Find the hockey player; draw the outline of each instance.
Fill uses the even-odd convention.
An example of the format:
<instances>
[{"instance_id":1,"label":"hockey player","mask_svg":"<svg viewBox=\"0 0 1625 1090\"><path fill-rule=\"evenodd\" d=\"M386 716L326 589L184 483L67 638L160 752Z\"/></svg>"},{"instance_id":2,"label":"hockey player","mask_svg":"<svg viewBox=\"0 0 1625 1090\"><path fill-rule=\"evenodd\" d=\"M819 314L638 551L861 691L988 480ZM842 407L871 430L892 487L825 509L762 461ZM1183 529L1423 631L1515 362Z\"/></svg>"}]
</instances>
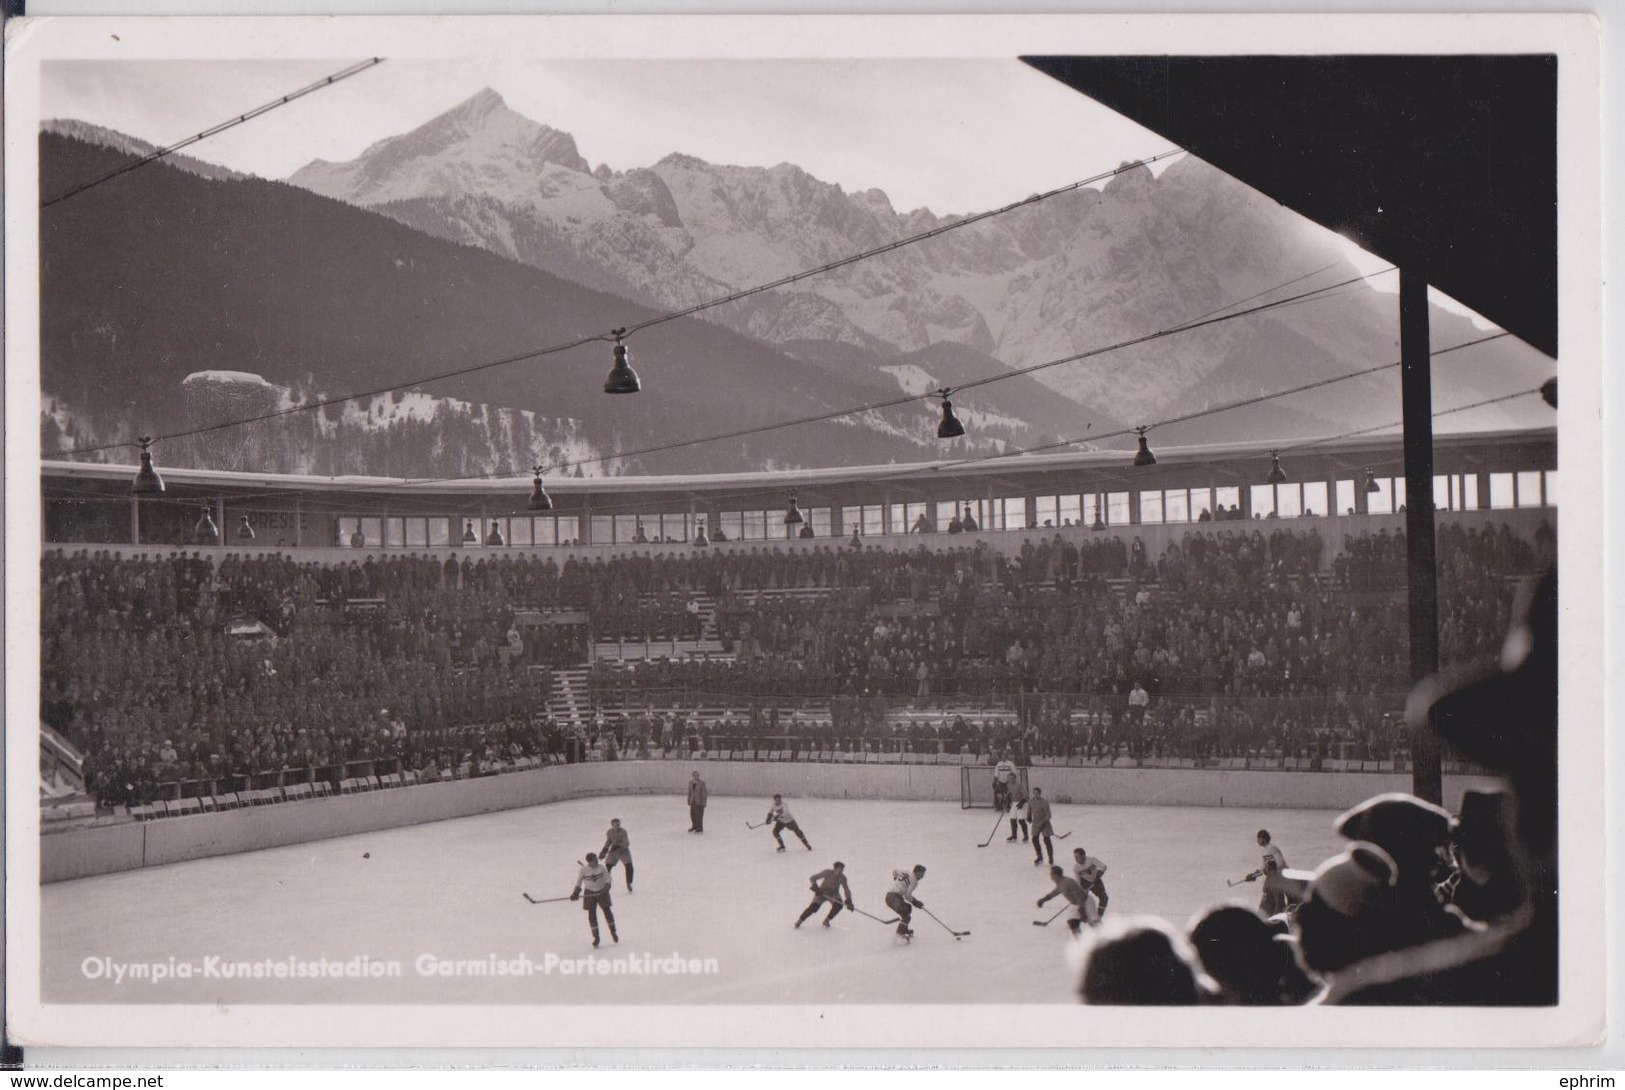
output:
<instances>
[{"instance_id":1,"label":"hockey player","mask_svg":"<svg viewBox=\"0 0 1625 1090\"><path fill-rule=\"evenodd\" d=\"M1004 812L1011 809L1011 784L1018 779L1017 768L1006 751L995 766L993 773L993 785L994 807L997 812Z\"/></svg>"},{"instance_id":2,"label":"hockey player","mask_svg":"<svg viewBox=\"0 0 1625 1090\"><path fill-rule=\"evenodd\" d=\"M1006 838L1008 842L1016 842L1019 828L1021 842L1029 839L1029 799L1019 778L1011 780L1006 790L1005 801L1010 813L1010 835Z\"/></svg>"},{"instance_id":3,"label":"hockey player","mask_svg":"<svg viewBox=\"0 0 1625 1090\"><path fill-rule=\"evenodd\" d=\"M607 871L611 873L616 863L624 861L627 893L633 892L633 881L634 871L633 862L629 849L629 837L618 818L612 820L606 835L604 846L600 849L600 856Z\"/></svg>"},{"instance_id":4,"label":"hockey player","mask_svg":"<svg viewBox=\"0 0 1625 1090\"><path fill-rule=\"evenodd\" d=\"M1049 861L1053 866L1054 860L1050 804L1042 795L1041 789L1034 787L1031 792L1031 798L1028 805L1029 820L1031 825L1031 840L1035 850L1034 865L1044 865L1044 848L1048 850Z\"/></svg>"},{"instance_id":5,"label":"hockey player","mask_svg":"<svg viewBox=\"0 0 1625 1090\"><path fill-rule=\"evenodd\" d=\"M585 893L583 906L588 914L589 924L593 938L592 945L597 948L600 944L600 935L597 912L602 910L613 940L618 943L619 939L613 912L610 891L610 875L594 853L587 853L585 864L579 870L576 884L570 896L571 901L582 900Z\"/></svg>"},{"instance_id":6,"label":"hockey player","mask_svg":"<svg viewBox=\"0 0 1625 1090\"><path fill-rule=\"evenodd\" d=\"M901 917L895 931L898 935L908 938L914 934L909 926L913 907L923 908L925 904L914 896L916 889L926 873L925 865L915 865L912 870L897 869L892 872L893 888L886 895L884 903Z\"/></svg>"},{"instance_id":7,"label":"hockey player","mask_svg":"<svg viewBox=\"0 0 1625 1090\"><path fill-rule=\"evenodd\" d=\"M811 846L780 795L775 793L772 805L764 821L773 823L772 834L778 845L777 850L781 852L787 850L781 834L786 828L794 833L807 849L811 851Z\"/></svg>"},{"instance_id":8,"label":"hockey player","mask_svg":"<svg viewBox=\"0 0 1625 1090\"><path fill-rule=\"evenodd\" d=\"M1099 913L1094 903L1094 896L1077 881L1066 876L1062 867L1052 864L1048 870L1055 889L1037 900L1037 907L1041 908L1055 896L1063 896L1075 909L1075 914L1066 921L1069 928L1076 935L1084 923L1095 925L1099 920Z\"/></svg>"},{"instance_id":9,"label":"hockey player","mask_svg":"<svg viewBox=\"0 0 1625 1090\"><path fill-rule=\"evenodd\" d=\"M1267 880L1259 905L1259 912L1267 918L1287 910L1288 900L1284 894L1270 888L1269 875L1278 874L1286 869L1287 863L1281 849L1272 842L1271 834L1267 830L1261 829L1256 832L1256 842L1261 850L1261 867L1245 877L1248 882L1263 878Z\"/></svg>"},{"instance_id":10,"label":"hockey player","mask_svg":"<svg viewBox=\"0 0 1625 1090\"><path fill-rule=\"evenodd\" d=\"M1103 916L1110 898L1103 883L1103 876L1108 866L1102 861L1090 855L1081 847L1074 850L1074 873L1077 883L1094 897L1098 912L1096 917Z\"/></svg>"},{"instance_id":11,"label":"hockey player","mask_svg":"<svg viewBox=\"0 0 1625 1090\"><path fill-rule=\"evenodd\" d=\"M829 928L834 917L844 908L854 910L852 894L844 870L844 862L836 861L831 868L811 876L809 880L814 897L795 923L797 929L827 901L831 907L822 923L822 927Z\"/></svg>"}]
</instances>

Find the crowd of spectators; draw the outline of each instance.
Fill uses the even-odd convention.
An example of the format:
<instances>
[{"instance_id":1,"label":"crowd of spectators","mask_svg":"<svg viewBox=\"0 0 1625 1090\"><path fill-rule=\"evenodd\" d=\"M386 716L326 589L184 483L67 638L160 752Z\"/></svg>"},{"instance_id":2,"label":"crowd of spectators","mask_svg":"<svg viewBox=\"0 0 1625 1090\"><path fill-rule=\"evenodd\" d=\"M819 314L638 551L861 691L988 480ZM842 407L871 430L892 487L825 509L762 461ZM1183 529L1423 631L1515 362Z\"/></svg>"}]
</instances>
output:
<instances>
[{"instance_id":1,"label":"crowd of spectators","mask_svg":"<svg viewBox=\"0 0 1625 1090\"><path fill-rule=\"evenodd\" d=\"M1007 747L1055 757L1397 756L1403 739L1392 718L1408 682L1402 535L1350 536L1330 563L1315 530L1195 527L1154 556L1138 537L1033 536L1009 556L982 543L907 551L819 546L557 560L551 555L372 555L342 564L301 561L297 554L169 553L120 558L109 551L48 551L42 566L42 718L85 752L92 789L108 803L138 799L160 783L374 759L445 765L590 746L607 753L637 749L660 730L635 728L636 708L689 709L700 749L721 749L732 740L783 736L805 750L987 753ZM1510 578L1534 572L1552 548L1549 530L1527 542L1503 527L1443 526L1439 535L1441 649L1446 664L1491 660L1511 602ZM584 664L589 638L674 639L705 635L721 640L724 656L592 666L591 704L609 714L565 725L549 721L550 669ZM970 702L999 708L977 722L953 711ZM716 606L712 628L699 624L694 603L703 596ZM941 716L891 715L902 704Z\"/></svg>"}]
</instances>

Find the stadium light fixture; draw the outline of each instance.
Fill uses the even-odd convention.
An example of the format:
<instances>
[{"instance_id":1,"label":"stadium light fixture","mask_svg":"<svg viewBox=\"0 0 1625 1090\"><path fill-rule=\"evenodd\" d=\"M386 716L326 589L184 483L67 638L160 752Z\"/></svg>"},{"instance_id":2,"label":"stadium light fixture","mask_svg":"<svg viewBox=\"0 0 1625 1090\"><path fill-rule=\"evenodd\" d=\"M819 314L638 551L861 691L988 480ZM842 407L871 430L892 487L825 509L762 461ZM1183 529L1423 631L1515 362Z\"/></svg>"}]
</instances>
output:
<instances>
[{"instance_id":1,"label":"stadium light fixture","mask_svg":"<svg viewBox=\"0 0 1625 1090\"><path fill-rule=\"evenodd\" d=\"M141 446L140 466L132 485L132 494L137 496L161 494L165 492L165 484L153 466L150 448L153 441L150 436L143 436L138 440Z\"/></svg>"},{"instance_id":2,"label":"stadium light fixture","mask_svg":"<svg viewBox=\"0 0 1625 1090\"><path fill-rule=\"evenodd\" d=\"M1272 451L1272 464L1267 476L1268 483L1273 484L1285 483L1288 478L1282 467L1278 451Z\"/></svg>"},{"instance_id":3,"label":"stadium light fixture","mask_svg":"<svg viewBox=\"0 0 1625 1090\"><path fill-rule=\"evenodd\" d=\"M788 499L788 505L784 520L785 526L790 526L803 524L805 520L798 506L796 494L791 492Z\"/></svg>"},{"instance_id":4,"label":"stadium light fixture","mask_svg":"<svg viewBox=\"0 0 1625 1090\"><path fill-rule=\"evenodd\" d=\"M199 544L219 544L220 540L219 530L213 519L209 509L205 507L201 511L201 515L194 528L194 536Z\"/></svg>"},{"instance_id":5,"label":"stadium light fixture","mask_svg":"<svg viewBox=\"0 0 1625 1090\"><path fill-rule=\"evenodd\" d=\"M609 394L631 394L640 392L641 386L638 376L629 364L629 352L622 339L626 332L625 327L612 331L615 338L613 353L613 366L604 383L604 393Z\"/></svg>"},{"instance_id":6,"label":"stadium light fixture","mask_svg":"<svg viewBox=\"0 0 1625 1090\"><path fill-rule=\"evenodd\" d=\"M463 545L474 545L478 543L478 538L472 526L471 520L465 520L465 531L462 539Z\"/></svg>"},{"instance_id":7,"label":"stadium light fixture","mask_svg":"<svg viewBox=\"0 0 1625 1090\"><path fill-rule=\"evenodd\" d=\"M1143 467L1155 465L1157 460L1149 447L1146 435L1149 426L1141 426L1136 429L1138 433L1138 448L1132 463L1135 467Z\"/></svg>"},{"instance_id":8,"label":"stadium light fixture","mask_svg":"<svg viewBox=\"0 0 1625 1090\"><path fill-rule=\"evenodd\" d=\"M1380 493L1381 489L1375 476L1369 466L1365 471L1365 476L1364 491L1368 494L1375 494Z\"/></svg>"},{"instance_id":9,"label":"stadium light fixture","mask_svg":"<svg viewBox=\"0 0 1625 1090\"><path fill-rule=\"evenodd\" d=\"M955 414L950 397L953 390L945 387L935 393L942 398L942 417L937 429L937 438L942 439L951 439L961 437L965 434L965 428Z\"/></svg>"},{"instance_id":10,"label":"stadium light fixture","mask_svg":"<svg viewBox=\"0 0 1625 1090\"><path fill-rule=\"evenodd\" d=\"M253 541L257 536L250 522L247 514L242 514L240 518L236 533L237 540L246 542Z\"/></svg>"},{"instance_id":11,"label":"stadium light fixture","mask_svg":"<svg viewBox=\"0 0 1625 1090\"><path fill-rule=\"evenodd\" d=\"M527 503L527 509L531 511L549 511L553 509L553 503L542 482L542 468L539 464L534 467L533 489Z\"/></svg>"}]
</instances>

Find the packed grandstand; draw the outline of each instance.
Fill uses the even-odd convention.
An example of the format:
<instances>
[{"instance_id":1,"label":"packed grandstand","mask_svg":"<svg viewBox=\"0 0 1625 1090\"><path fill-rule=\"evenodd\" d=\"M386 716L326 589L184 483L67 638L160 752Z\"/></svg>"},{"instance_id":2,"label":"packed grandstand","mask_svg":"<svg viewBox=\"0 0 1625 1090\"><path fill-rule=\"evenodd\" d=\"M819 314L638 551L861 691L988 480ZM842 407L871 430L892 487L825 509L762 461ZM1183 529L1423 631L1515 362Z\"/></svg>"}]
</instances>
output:
<instances>
[{"instance_id":1,"label":"packed grandstand","mask_svg":"<svg viewBox=\"0 0 1625 1090\"><path fill-rule=\"evenodd\" d=\"M1237 761L1272 768L1405 767L1404 697L1408 687L1403 533L1350 534L1332 556L1314 527L1194 524L1153 556L1133 533L1038 532L1008 553L961 536L951 546L885 550L832 542L716 551L641 550L583 560L566 551L385 553L342 562L220 549L145 553L50 547L42 558L42 722L81 753L83 781L100 808L138 808L295 784L339 784L358 772L394 774L395 782L482 775L546 761L688 756L858 761L880 753L983 762L1008 749L1023 761L1197 767ZM1447 667L1493 662L1517 587L1552 564L1556 539L1548 521L1525 536L1494 520L1439 527L1440 656Z\"/></svg>"}]
</instances>

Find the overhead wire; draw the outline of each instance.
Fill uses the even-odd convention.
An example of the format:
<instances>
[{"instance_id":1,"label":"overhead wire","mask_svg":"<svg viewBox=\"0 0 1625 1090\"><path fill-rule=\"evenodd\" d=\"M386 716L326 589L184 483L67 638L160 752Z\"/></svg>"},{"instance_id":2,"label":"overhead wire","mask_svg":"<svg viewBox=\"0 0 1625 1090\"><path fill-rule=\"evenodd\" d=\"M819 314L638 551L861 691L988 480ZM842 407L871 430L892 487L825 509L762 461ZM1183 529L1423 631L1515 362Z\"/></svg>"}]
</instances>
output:
<instances>
[{"instance_id":1,"label":"overhead wire","mask_svg":"<svg viewBox=\"0 0 1625 1090\"><path fill-rule=\"evenodd\" d=\"M620 342L639 331L883 254L1104 181L1125 171L1182 153L1184 149L1171 149L1023 199L994 209L963 218L800 272L604 333L585 336L566 342L436 373L418 376L385 387L323 398L294 406L151 437L158 443L257 423L353 401L553 355L596 342ZM80 447L63 453L71 457L134 445L131 441ZM910 397L877 405L882 408L920 398Z\"/></svg>"},{"instance_id":2,"label":"overhead wire","mask_svg":"<svg viewBox=\"0 0 1625 1090\"><path fill-rule=\"evenodd\" d=\"M373 57L342 70L227 121L220 123L175 143L157 149L130 163L41 202L39 207L43 210L168 156L179 150L197 143L263 115L300 98L325 88L384 62L384 58Z\"/></svg>"}]
</instances>

